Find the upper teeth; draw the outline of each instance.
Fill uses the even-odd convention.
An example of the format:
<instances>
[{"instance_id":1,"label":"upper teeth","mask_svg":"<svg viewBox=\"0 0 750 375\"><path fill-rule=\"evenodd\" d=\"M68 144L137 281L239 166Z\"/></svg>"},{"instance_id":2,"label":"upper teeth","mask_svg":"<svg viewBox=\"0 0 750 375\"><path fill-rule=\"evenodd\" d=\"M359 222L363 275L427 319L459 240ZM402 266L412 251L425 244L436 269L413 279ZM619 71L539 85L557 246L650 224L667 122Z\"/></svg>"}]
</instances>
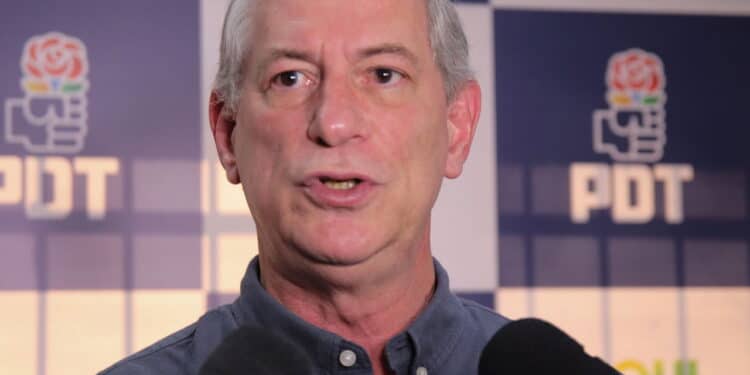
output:
<instances>
[{"instance_id":1,"label":"upper teeth","mask_svg":"<svg viewBox=\"0 0 750 375\"><path fill-rule=\"evenodd\" d=\"M353 188L356 184L357 183L353 180L339 181L328 180L323 183L328 187L332 189L341 190L347 190Z\"/></svg>"}]
</instances>

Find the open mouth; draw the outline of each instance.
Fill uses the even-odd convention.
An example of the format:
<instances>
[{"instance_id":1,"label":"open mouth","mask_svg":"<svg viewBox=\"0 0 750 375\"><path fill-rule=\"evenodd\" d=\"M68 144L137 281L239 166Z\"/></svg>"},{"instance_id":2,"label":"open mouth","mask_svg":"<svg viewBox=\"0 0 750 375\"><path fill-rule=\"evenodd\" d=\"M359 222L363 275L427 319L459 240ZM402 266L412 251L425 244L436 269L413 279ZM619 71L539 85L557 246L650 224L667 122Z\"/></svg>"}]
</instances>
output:
<instances>
[{"instance_id":1,"label":"open mouth","mask_svg":"<svg viewBox=\"0 0 750 375\"><path fill-rule=\"evenodd\" d=\"M333 179L328 177L320 177L320 181L327 187L334 190L347 190L352 189L362 182L362 180L357 178L342 180Z\"/></svg>"},{"instance_id":2,"label":"open mouth","mask_svg":"<svg viewBox=\"0 0 750 375\"><path fill-rule=\"evenodd\" d=\"M323 172L309 175L303 180L304 192L317 206L324 208L355 208L365 206L376 194L380 186L366 175L362 174L348 173Z\"/></svg>"}]
</instances>

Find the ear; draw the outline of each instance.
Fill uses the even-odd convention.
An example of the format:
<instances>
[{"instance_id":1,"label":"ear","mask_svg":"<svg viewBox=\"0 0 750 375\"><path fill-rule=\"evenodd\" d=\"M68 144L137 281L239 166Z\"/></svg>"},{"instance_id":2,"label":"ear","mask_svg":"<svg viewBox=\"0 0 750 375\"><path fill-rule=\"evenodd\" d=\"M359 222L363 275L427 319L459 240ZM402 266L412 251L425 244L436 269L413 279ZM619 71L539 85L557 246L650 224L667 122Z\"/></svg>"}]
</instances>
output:
<instances>
[{"instance_id":1,"label":"ear","mask_svg":"<svg viewBox=\"0 0 750 375\"><path fill-rule=\"evenodd\" d=\"M481 109L481 89L476 81L472 80L467 82L455 93L453 98L449 104L447 113L449 142L448 145L448 155L445 168L445 176L449 178L456 178L461 174L464 163L468 157L471 145L476 129Z\"/></svg>"},{"instance_id":2,"label":"ear","mask_svg":"<svg viewBox=\"0 0 750 375\"><path fill-rule=\"evenodd\" d=\"M211 130L216 146L219 159L222 165L225 170L228 181L233 184L238 184L240 181L232 139L233 130L236 124L235 114L229 112L225 106L225 103L214 90L211 92L209 103L209 113Z\"/></svg>"}]
</instances>

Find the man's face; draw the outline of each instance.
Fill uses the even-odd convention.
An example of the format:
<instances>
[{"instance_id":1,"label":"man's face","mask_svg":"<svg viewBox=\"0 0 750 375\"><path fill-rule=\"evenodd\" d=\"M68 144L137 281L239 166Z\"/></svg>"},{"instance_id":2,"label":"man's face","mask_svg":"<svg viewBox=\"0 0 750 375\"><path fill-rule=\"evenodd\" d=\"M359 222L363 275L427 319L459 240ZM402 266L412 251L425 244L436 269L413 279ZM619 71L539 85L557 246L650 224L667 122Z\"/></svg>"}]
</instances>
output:
<instances>
[{"instance_id":1,"label":"man's face","mask_svg":"<svg viewBox=\"0 0 750 375\"><path fill-rule=\"evenodd\" d=\"M253 16L242 94L231 136L237 171L257 226L262 249L269 257L293 257L323 264L355 265L378 256L399 257L429 236L429 216L443 176L456 177L468 150L452 151L456 131L448 118L450 109L445 97L443 78L434 61L428 34L425 0L275 0L259 2Z\"/></svg>"}]
</instances>

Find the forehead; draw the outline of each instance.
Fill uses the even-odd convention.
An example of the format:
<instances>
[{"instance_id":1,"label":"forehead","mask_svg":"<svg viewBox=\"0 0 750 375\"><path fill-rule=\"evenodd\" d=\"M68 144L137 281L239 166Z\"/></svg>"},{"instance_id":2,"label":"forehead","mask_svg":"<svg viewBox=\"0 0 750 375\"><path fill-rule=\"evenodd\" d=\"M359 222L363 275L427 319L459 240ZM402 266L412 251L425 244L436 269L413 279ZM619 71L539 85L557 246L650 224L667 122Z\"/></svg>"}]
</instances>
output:
<instances>
[{"instance_id":1,"label":"forehead","mask_svg":"<svg viewBox=\"0 0 750 375\"><path fill-rule=\"evenodd\" d=\"M251 50L285 47L308 49L340 47L346 50L366 47L370 45L389 44L403 45L417 55L430 52L426 2L423 0L259 0L253 14Z\"/></svg>"}]
</instances>

